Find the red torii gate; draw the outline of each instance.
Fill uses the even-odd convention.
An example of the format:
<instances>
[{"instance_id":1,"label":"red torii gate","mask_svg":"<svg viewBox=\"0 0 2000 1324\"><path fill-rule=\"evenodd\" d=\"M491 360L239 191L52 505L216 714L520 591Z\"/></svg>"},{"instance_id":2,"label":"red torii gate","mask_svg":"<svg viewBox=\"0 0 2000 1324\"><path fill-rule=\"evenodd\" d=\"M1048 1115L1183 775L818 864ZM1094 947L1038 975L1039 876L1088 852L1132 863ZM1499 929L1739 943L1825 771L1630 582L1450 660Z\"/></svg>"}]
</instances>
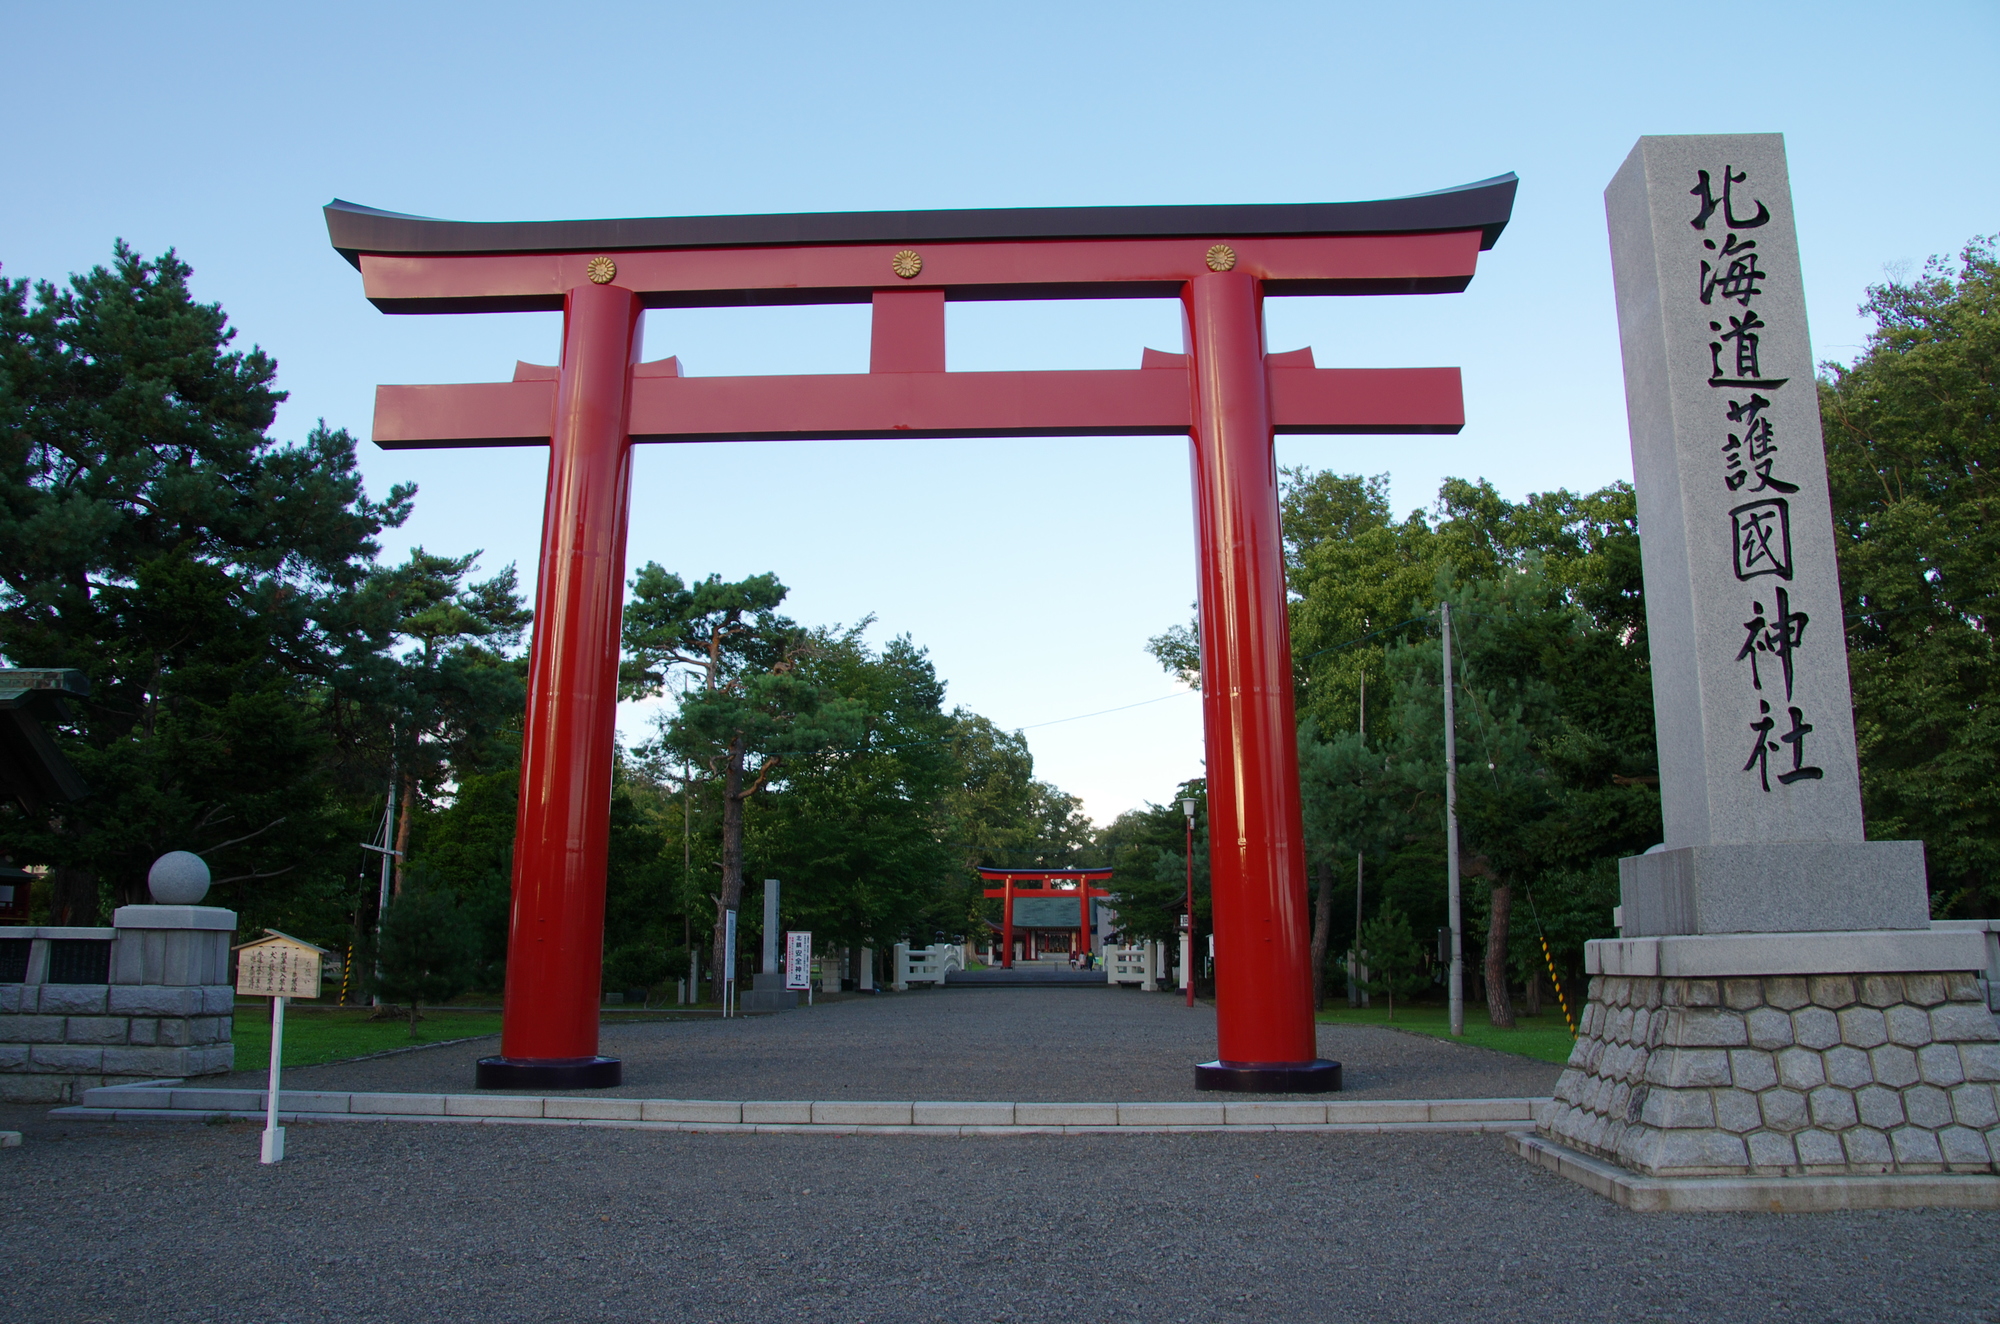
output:
<instances>
[{"instance_id":1,"label":"red torii gate","mask_svg":"<svg viewBox=\"0 0 2000 1324\"><path fill-rule=\"evenodd\" d=\"M1016 889L1023 883L1035 883L1034 899L1051 896L1046 884L1059 881L1075 883L1074 889L1058 889L1059 897L1078 896L1080 906L1078 928L1082 951L1088 952L1091 918L1090 901L1109 897L1109 891L1098 884L1108 881L1115 872L1111 869L1057 868L1011 869L980 866L978 871L983 881L1001 883L1001 887L984 889L984 897L1003 899L1002 966L1009 969L1013 966L1014 902L1022 896Z\"/></svg>"},{"instance_id":2,"label":"red torii gate","mask_svg":"<svg viewBox=\"0 0 2000 1324\"><path fill-rule=\"evenodd\" d=\"M1448 293L1463 290L1510 216L1517 181L1511 175L1435 194L1362 203L774 215L462 224L333 203L324 209L333 246L362 272L366 297L391 314L563 310L560 366L519 365L510 383L378 387L374 439L386 448L551 445L523 750L501 1055L479 1062L480 1087L603 1087L619 1082L620 1062L597 1054L605 872L632 442L893 437L1187 435L1191 439L1218 1003L1218 1060L1196 1067L1199 1088L1287 1092L1338 1088L1339 1065L1316 1058L1286 605L1273 433L1457 433L1464 419L1457 369L1316 369L1309 350L1266 356L1261 303L1266 296ZM1135 371L945 372L945 301L1177 296L1184 307L1185 354L1147 353ZM644 308L872 302L871 364L868 374L686 378L674 359L640 361Z\"/></svg>"}]
</instances>

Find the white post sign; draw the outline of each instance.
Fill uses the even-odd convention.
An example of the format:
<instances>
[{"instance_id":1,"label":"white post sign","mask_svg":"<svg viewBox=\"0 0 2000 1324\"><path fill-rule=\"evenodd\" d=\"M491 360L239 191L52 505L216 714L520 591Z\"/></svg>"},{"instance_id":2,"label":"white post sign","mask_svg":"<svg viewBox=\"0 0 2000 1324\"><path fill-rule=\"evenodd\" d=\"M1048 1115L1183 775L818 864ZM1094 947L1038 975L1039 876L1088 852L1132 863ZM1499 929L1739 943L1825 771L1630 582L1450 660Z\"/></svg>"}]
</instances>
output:
<instances>
[{"instance_id":1,"label":"white post sign","mask_svg":"<svg viewBox=\"0 0 2000 1324\"><path fill-rule=\"evenodd\" d=\"M811 968L812 934L808 931L786 931L786 936L785 989L807 991L810 1005L811 999Z\"/></svg>"},{"instance_id":2,"label":"white post sign","mask_svg":"<svg viewBox=\"0 0 2000 1324\"><path fill-rule=\"evenodd\" d=\"M236 992L243 996L267 996L272 998L271 1043L267 1086L266 1125L262 1137L260 1162L273 1165L284 1158L285 1132L278 1124L285 1003L292 997L317 998L321 993L322 949L273 931L270 937L239 947Z\"/></svg>"}]
</instances>

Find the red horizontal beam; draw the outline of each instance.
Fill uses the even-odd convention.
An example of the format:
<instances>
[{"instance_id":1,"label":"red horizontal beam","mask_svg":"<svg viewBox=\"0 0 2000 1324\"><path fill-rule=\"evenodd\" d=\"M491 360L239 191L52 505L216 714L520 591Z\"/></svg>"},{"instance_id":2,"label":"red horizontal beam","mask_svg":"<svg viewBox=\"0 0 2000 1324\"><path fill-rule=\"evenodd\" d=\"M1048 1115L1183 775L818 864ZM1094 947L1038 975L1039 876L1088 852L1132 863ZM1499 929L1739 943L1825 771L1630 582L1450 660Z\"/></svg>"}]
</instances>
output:
<instances>
[{"instance_id":1,"label":"red horizontal beam","mask_svg":"<svg viewBox=\"0 0 2000 1324\"><path fill-rule=\"evenodd\" d=\"M1188 381L1183 367L1133 370L984 373L892 373L733 377L635 377L630 432L635 441L666 442L926 437L1185 435L1190 429ZM1457 368L1321 369L1272 367L1267 370L1274 426L1282 434L1456 433L1465 421ZM556 382L378 386L373 439L386 449L545 444L551 434Z\"/></svg>"},{"instance_id":2,"label":"red horizontal beam","mask_svg":"<svg viewBox=\"0 0 2000 1324\"><path fill-rule=\"evenodd\" d=\"M1483 232L1475 229L1445 233L1300 237L980 242L916 244L923 268L914 279L899 279L890 263L905 246L880 244L617 252L615 284L638 292L647 307L866 302L878 289L942 289L952 301L1082 297L1177 297L1184 283L1206 272L1211 245L1226 242L1235 252L1236 268L1257 276L1269 295L1443 293L1462 291L1474 275ZM361 254L365 294L381 311L398 313L560 310L565 291L586 283L594 251L569 254Z\"/></svg>"},{"instance_id":3,"label":"red horizontal beam","mask_svg":"<svg viewBox=\"0 0 2000 1324\"><path fill-rule=\"evenodd\" d=\"M1015 899L1068 899L1080 895L1076 889L1045 889L1016 887L1010 892L1004 888L989 888L984 890L983 895L988 898L1003 898L1011 894ZM1093 899L1104 899L1110 896L1109 890L1094 888L1088 894Z\"/></svg>"}]
</instances>

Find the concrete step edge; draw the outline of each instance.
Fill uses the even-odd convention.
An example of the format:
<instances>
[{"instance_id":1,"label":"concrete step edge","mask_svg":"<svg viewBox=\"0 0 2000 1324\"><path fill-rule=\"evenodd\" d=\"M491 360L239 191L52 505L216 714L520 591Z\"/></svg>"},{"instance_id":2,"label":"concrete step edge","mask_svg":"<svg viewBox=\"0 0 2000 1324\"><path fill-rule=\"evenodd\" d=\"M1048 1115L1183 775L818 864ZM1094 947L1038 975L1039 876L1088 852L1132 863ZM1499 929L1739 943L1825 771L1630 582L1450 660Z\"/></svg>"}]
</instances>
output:
<instances>
[{"instance_id":1,"label":"concrete step edge","mask_svg":"<svg viewBox=\"0 0 2000 1324\"><path fill-rule=\"evenodd\" d=\"M281 1105L296 1101L310 1115L376 1115L760 1125L1076 1126L1127 1130L1190 1126L1227 1129L1312 1126L1531 1124L1546 1098L1391 1100L1260 1100L1235 1097L1204 1101L1043 1102L1039 1101L721 1100L587 1096L545 1096L303 1090L281 1092ZM191 1087L177 1082L171 1085L109 1086L87 1090L79 1108L60 1111L67 1116L84 1116L88 1110L218 1113L261 1112L267 1103L262 1090Z\"/></svg>"}]
</instances>

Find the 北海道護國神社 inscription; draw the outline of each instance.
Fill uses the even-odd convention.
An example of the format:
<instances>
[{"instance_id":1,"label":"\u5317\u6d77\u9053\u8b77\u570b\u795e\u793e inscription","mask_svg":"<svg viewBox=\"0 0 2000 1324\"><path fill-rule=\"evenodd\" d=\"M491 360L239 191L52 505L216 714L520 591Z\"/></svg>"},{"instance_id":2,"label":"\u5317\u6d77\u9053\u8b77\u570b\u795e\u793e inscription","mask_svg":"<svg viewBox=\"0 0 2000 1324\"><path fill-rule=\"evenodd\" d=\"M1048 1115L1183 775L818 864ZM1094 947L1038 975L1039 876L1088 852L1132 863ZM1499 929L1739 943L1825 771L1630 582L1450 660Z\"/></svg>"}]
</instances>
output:
<instances>
[{"instance_id":1,"label":"\u5317\u6d77\u9053\u8b77\u570b\u795e\u793e inscription","mask_svg":"<svg viewBox=\"0 0 2000 1324\"><path fill-rule=\"evenodd\" d=\"M1780 135L1642 138L1606 191L1644 560L1659 736L1665 852L1626 863L1626 934L1920 928L1929 923L1919 842L1865 843L1837 564L1786 159ZM1807 843L1816 848L1794 858L1771 847Z\"/></svg>"}]
</instances>

